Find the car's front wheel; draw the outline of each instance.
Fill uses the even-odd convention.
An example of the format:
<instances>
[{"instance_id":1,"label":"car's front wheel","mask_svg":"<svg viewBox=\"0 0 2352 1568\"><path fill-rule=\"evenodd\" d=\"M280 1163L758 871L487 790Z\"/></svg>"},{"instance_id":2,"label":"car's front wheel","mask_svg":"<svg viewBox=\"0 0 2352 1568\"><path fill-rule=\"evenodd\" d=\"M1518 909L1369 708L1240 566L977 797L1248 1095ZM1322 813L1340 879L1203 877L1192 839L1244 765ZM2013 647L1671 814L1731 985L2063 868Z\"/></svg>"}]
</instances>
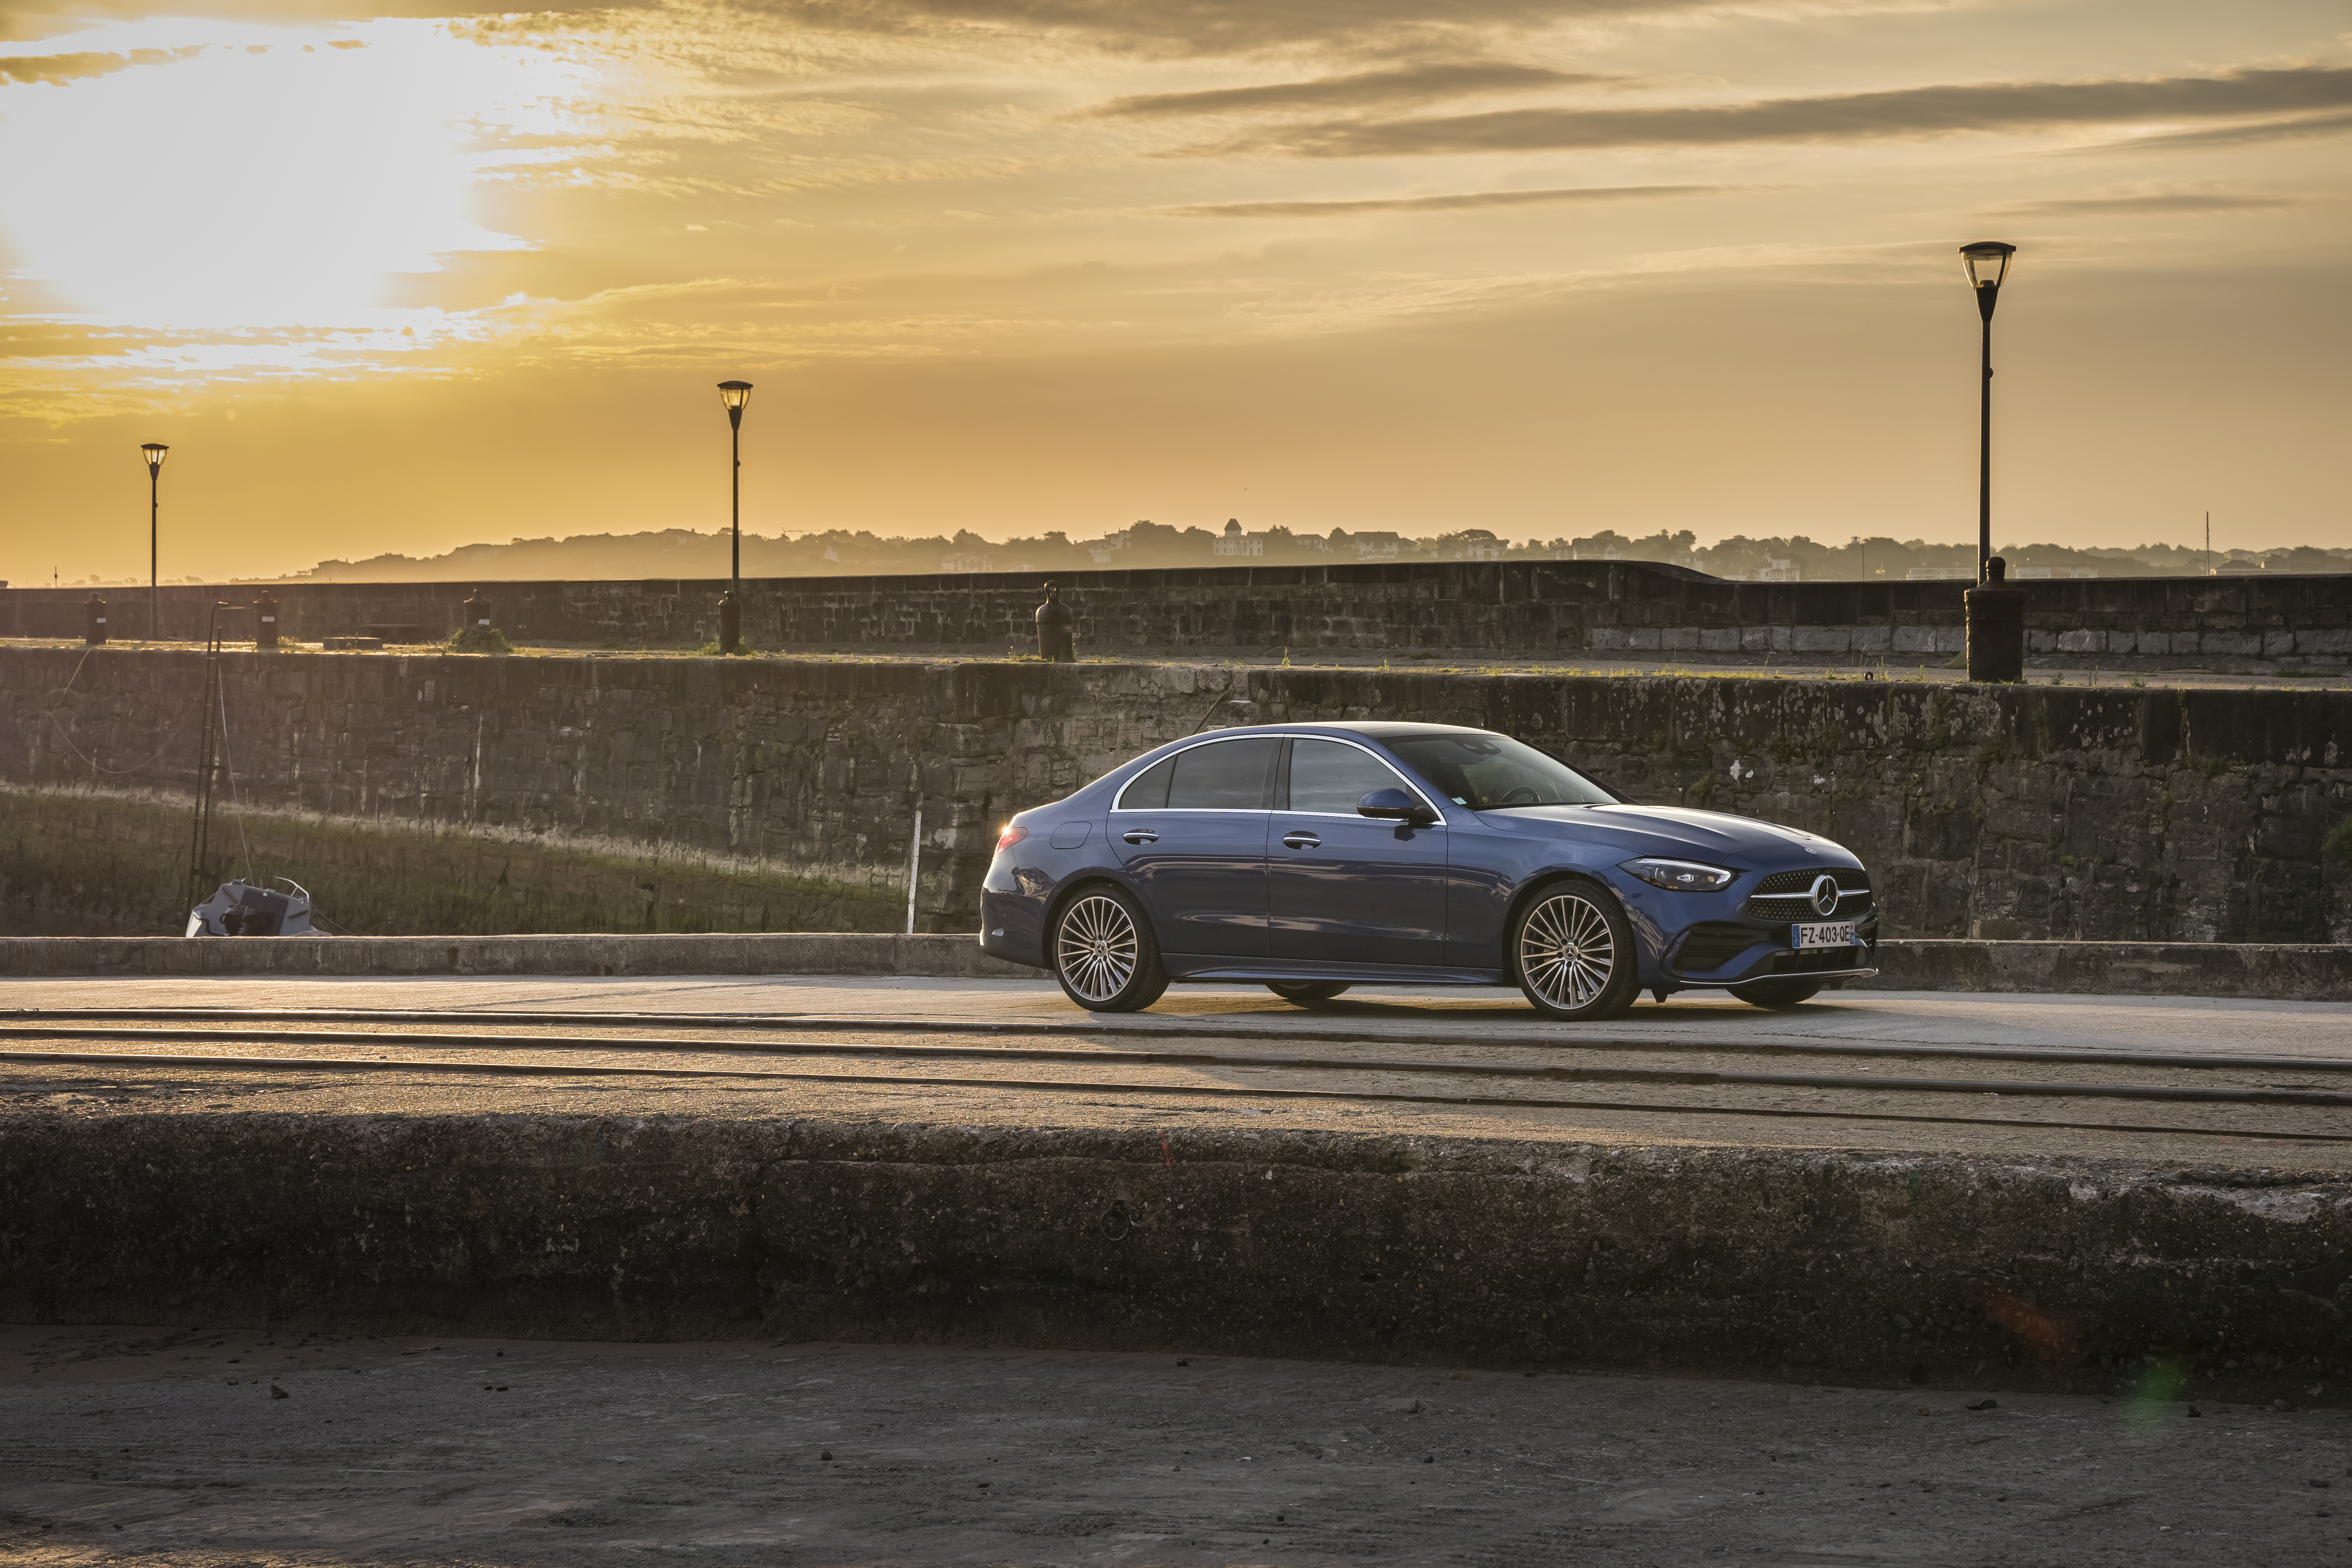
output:
<instances>
[{"instance_id":1,"label":"car's front wheel","mask_svg":"<svg viewBox=\"0 0 2352 1568\"><path fill-rule=\"evenodd\" d=\"M1293 981L1270 981L1265 983L1268 989L1280 998L1295 1004L1310 1006L1332 1000L1349 989L1349 984L1330 982Z\"/></svg>"},{"instance_id":2,"label":"car's front wheel","mask_svg":"<svg viewBox=\"0 0 2352 1568\"><path fill-rule=\"evenodd\" d=\"M1094 1012L1127 1012L1148 1007L1163 994L1168 983L1148 918L1133 898L1117 887L1104 884L1085 889L1055 915L1049 942L1055 976L1066 994L1079 1006Z\"/></svg>"},{"instance_id":3,"label":"car's front wheel","mask_svg":"<svg viewBox=\"0 0 2352 1568\"><path fill-rule=\"evenodd\" d=\"M1527 997L1538 1013L1565 1021L1597 1021L1617 1016L1630 1007L1637 995L1638 979L1632 928L1614 897L1593 883L1571 879L1552 884L1529 900L1513 924L1508 949L1514 972Z\"/></svg>"},{"instance_id":4,"label":"car's front wheel","mask_svg":"<svg viewBox=\"0 0 2352 1568\"><path fill-rule=\"evenodd\" d=\"M1811 999L1823 989L1821 982L1796 980L1767 980L1729 987L1730 995L1754 1005L1769 1009L1792 1008Z\"/></svg>"}]
</instances>

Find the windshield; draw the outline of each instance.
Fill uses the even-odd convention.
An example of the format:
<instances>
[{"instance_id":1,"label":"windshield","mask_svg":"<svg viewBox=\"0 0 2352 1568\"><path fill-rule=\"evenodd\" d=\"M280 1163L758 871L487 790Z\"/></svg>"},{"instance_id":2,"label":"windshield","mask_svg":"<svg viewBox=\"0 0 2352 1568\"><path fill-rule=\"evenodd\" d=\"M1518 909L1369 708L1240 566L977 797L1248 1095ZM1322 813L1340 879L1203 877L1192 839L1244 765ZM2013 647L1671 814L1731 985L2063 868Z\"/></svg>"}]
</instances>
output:
<instances>
[{"instance_id":1,"label":"windshield","mask_svg":"<svg viewBox=\"0 0 2352 1568\"><path fill-rule=\"evenodd\" d=\"M1615 804L1617 797L1559 762L1519 742L1499 735L1444 734L1387 739L1383 743L1454 804L1481 811L1549 805L1595 805Z\"/></svg>"}]
</instances>

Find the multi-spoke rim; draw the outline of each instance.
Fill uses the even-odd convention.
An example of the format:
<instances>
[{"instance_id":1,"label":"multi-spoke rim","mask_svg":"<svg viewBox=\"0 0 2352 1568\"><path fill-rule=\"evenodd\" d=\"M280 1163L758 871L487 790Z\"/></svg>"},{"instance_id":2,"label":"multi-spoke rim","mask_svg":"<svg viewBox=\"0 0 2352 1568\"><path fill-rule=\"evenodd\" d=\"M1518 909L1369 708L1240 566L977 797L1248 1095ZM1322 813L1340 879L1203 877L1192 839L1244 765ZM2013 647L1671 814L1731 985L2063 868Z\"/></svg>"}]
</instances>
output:
<instances>
[{"instance_id":1,"label":"multi-spoke rim","mask_svg":"<svg viewBox=\"0 0 2352 1568\"><path fill-rule=\"evenodd\" d=\"M1614 942L1606 916L1591 900L1576 892L1550 895L1530 911L1522 927L1518 949L1519 967L1528 987L1550 1005L1563 1010L1580 1009L1597 1001L1610 984L1614 965Z\"/></svg>"},{"instance_id":2,"label":"multi-spoke rim","mask_svg":"<svg viewBox=\"0 0 2352 1568\"><path fill-rule=\"evenodd\" d=\"M1076 901L1064 915L1058 929L1056 961L1060 973L1070 988L1088 1002L1107 1002L1125 989L1137 969L1139 942L1134 920L1118 901L1105 895L1089 895Z\"/></svg>"}]
</instances>

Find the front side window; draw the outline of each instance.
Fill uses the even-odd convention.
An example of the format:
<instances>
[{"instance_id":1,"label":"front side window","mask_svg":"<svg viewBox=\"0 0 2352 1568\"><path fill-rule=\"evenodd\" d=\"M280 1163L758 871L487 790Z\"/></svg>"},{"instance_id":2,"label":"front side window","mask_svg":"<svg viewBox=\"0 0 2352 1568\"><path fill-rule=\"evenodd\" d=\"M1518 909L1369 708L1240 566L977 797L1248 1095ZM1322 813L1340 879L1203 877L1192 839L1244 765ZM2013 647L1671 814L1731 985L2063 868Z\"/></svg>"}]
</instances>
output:
<instances>
[{"instance_id":1,"label":"front side window","mask_svg":"<svg viewBox=\"0 0 2352 1568\"><path fill-rule=\"evenodd\" d=\"M1386 764L1357 747L1331 741L1302 738L1294 742L1289 781L1289 807L1290 811L1355 816L1358 802L1367 794L1383 788L1405 788L1418 799L1421 795Z\"/></svg>"},{"instance_id":2,"label":"front side window","mask_svg":"<svg viewBox=\"0 0 2352 1568\"><path fill-rule=\"evenodd\" d=\"M1546 805L1601 805L1616 804L1616 796L1553 758L1516 740L1496 734L1404 736L1383 742L1423 778L1455 803L1481 811Z\"/></svg>"}]
</instances>

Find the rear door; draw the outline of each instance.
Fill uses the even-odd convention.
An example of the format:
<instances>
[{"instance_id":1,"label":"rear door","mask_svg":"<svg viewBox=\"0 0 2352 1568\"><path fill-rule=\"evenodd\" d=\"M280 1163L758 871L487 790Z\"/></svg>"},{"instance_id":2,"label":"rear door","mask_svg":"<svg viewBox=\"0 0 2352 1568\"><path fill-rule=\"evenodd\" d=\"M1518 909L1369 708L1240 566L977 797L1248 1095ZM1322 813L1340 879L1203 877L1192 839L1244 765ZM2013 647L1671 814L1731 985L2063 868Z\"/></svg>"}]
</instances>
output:
<instances>
[{"instance_id":1,"label":"rear door","mask_svg":"<svg viewBox=\"0 0 2352 1568\"><path fill-rule=\"evenodd\" d=\"M1112 843L1150 911L1163 951L1171 956L1268 957L1265 850L1269 797L1282 742L1274 736L1206 740L1164 759L1127 785L1109 816Z\"/></svg>"},{"instance_id":2,"label":"rear door","mask_svg":"<svg viewBox=\"0 0 2352 1568\"><path fill-rule=\"evenodd\" d=\"M1267 844L1269 913L1273 957L1331 963L1443 965L1445 955L1449 859L1447 828L1362 817L1355 811L1358 799L1375 789L1398 788L1426 803L1428 796L1368 748L1349 741L1301 737L1291 743L1286 798L1272 815Z\"/></svg>"}]
</instances>

